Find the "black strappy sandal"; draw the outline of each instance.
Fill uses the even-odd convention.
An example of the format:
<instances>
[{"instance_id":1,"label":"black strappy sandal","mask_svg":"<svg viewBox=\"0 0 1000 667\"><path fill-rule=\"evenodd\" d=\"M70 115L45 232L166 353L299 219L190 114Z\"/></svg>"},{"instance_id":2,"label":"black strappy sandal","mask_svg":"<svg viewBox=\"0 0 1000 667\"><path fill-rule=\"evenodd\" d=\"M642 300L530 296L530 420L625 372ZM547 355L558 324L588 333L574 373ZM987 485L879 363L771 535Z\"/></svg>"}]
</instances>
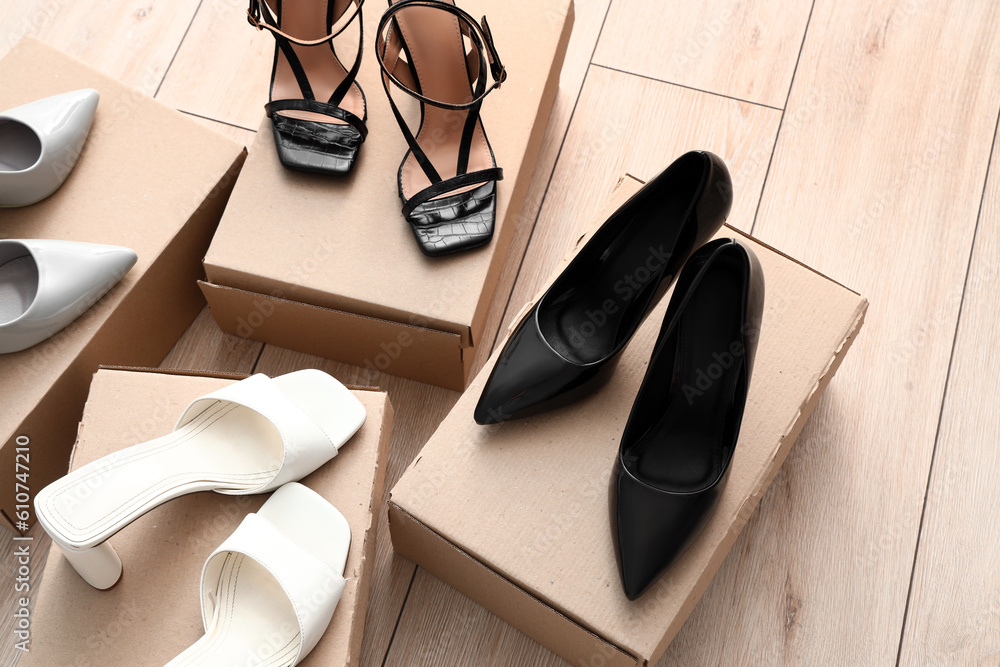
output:
<instances>
[{"instance_id":1,"label":"black strappy sandal","mask_svg":"<svg viewBox=\"0 0 1000 667\"><path fill-rule=\"evenodd\" d=\"M485 17L479 25L471 15L455 6L452 0L402 0L390 5L379 23L376 49L384 86L394 114L409 147L399 168L398 185L404 216L410 224L420 248L426 255L437 256L488 244L495 227L497 182L503 179L503 170L498 167L479 115L483 99L507 79ZM390 82L421 102L421 124L414 137L392 97L389 86ZM471 41L472 49L467 54L464 39ZM487 66L493 82L489 85Z\"/></svg>"},{"instance_id":2,"label":"black strappy sandal","mask_svg":"<svg viewBox=\"0 0 1000 667\"><path fill-rule=\"evenodd\" d=\"M272 0L270 4L264 0L249 0L248 23L259 29L269 31L276 41L269 102L264 108L272 123L275 144L279 159L286 168L317 173L341 175L351 172L356 162L360 147L367 135L367 112L365 95L356 80L363 51L362 0ZM353 67L347 72L337 55L332 41L356 20L361 34ZM355 11L348 16L348 10L353 4Z\"/></svg>"}]
</instances>

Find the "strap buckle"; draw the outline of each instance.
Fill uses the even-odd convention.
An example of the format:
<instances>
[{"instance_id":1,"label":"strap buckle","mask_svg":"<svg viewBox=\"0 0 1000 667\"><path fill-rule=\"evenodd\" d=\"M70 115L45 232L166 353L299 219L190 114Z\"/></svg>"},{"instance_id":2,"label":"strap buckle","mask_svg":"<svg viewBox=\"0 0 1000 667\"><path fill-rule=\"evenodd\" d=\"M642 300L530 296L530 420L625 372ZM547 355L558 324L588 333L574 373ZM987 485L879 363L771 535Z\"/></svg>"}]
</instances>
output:
<instances>
[{"instance_id":1,"label":"strap buckle","mask_svg":"<svg viewBox=\"0 0 1000 667\"><path fill-rule=\"evenodd\" d=\"M256 0L250 0L248 9L246 11L248 23L259 31L263 30L260 20L260 6Z\"/></svg>"}]
</instances>

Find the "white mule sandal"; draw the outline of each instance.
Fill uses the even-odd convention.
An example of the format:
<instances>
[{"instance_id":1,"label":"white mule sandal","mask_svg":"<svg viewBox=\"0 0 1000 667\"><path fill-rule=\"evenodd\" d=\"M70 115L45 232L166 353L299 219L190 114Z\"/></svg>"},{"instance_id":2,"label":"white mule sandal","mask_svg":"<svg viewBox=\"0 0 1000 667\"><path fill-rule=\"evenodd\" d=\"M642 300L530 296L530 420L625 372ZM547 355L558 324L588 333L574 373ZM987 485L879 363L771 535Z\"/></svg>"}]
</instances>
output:
<instances>
[{"instance_id":1,"label":"white mule sandal","mask_svg":"<svg viewBox=\"0 0 1000 667\"><path fill-rule=\"evenodd\" d=\"M34 502L37 519L79 574L96 589L110 589L122 576L122 563L107 540L134 520L167 501L193 492L210 491L231 495L265 493L307 475L337 455L338 449L360 429L366 418L364 406L346 387L323 371L309 369L273 378L258 374L197 399L188 406L171 434L118 451L81 467L39 491Z\"/></svg>"},{"instance_id":2,"label":"white mule sandal","mask_svg":"<svg viewBox=\"0 0 1000 667\"><path fill-rule=\"evenodd\" d=\"M278 489L256 513L248 515L234 532L207 559L201 576L201 607L205 636L168 663L167 667L228 666L292 667L300 662L316 645L329 625L346 583L343 576L351 539L351 532L347 521L335 507L315 492L298 483L289 483Z\"/></svg>"},{"instance_id":3,"label":"white mule sandal","mask_svg":"<svg viewBox=\"0 0 1000 667\"><path fill-rule=\"evenodd\" d=\"M99 99L98 91L91 89L82 89L45 98L0 113L0 207L24 206L35 203L49 196L61 186L75 166L91 127Z\"/></svg>"},{"instance_id":4,"label":"white mule sandal","mask_svg":"<svg viewBox=\"0 0 1000 667\"><path fill-rule=\"evenodd\" d=\"M136 253L125 247L54 240L0 240L0 354L17 352L31 347L49 338L67 326L94 304L132 268L138 259Z\"/></svg>"}]
</instances>

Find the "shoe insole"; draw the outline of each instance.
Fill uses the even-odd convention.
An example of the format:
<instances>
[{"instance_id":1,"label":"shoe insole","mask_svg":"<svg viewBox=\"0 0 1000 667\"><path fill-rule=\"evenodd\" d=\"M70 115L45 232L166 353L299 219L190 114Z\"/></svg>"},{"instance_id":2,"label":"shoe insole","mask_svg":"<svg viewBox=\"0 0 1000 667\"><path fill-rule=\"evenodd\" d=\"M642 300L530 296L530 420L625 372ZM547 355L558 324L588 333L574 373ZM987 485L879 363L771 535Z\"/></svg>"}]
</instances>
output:
<instances>
[{"instance_id":1,"label":"shoe insole","mask_svg":"<svg viewBox=\"0 0 1000 667\"><path fill-rule=\"evenodd\" d=\"M211 490L248 490L256 488L271 480L282 462L283 448L277 430L266 418L246 407L219 401L181 429L162 437L128 448L76 470L47 488L40 496L41 509L65 541L75 544L87 544L102 536L107 537L146 512L167 501L188 493Z\"/></svg>"},{"instance_id":2,"label":"shoe insole","mask_svg":"<svg viewBox=\"0 0 1000 667\"><path fill-rule=\"evenodd\" d=\"M37 292L38 282L38 275L37 266L32 256L23 256L11 260L0 265L0 325L12 322L25 313L33 301Z\"/></svg>"},{"instance_id":3,"label":"shoe insole","mask_svg":"<svg viewBox=\"0 0 1000 667\"><path fill-rule=\"evenodd\" d=\"M326 103L344 79L348 72L338 59L330 42L313 46L291 45L305 73L316 100ZM327 20L328 2L324 0L269 0L268 4L274 9L277 4L281 32L303 40L321 39L327 35ZM277 56L278 60L272 90L272 99L303 99L303 93L284 52L279 47ZM355 81L345 95L339 106L360 118L365 118L365 101L360 88ZM285 116L317 122L344 124L342 120L311 112L291 110L280 113ZM333 6L333 17L341 17L346 12L353 12L352 0L328 0ZM344 51L346 60L352 64L356 52L357 42L353 41ZM347 37L348 30L334 41Z\"/></svg>"},{"instance_id":4,"label":"shoe insole","mask_svg":"<svg viewBox=\"0 0 1000 667\"><path fill-rule=\"evenodd\" d=\"M473 95L467 67L465 44L458 17L444 10L418 6L401 10L395 16L406 48L403 54L414 67L421 94L430 99L453 104L471 102ZM447 110L424 103L423 118L416 140L442 179L448 179L457 175L461 139L468 114L468 110ZM401 169L402 192L406 200L430 186L431 182L413 155L409 153ZM467 173L492 168L494 161L480 120L478 120L472 138ZM448 196L481 186L476 183L444 194Z\"/></svg>"},{"instance_id":5,"label":"shoe insole","mask_svg":"<svg viewBox=\"0 0 1000 667\"><path fill-rule=\"evenodd\" d=\"M733 354L733 342L742 343L742 267L734 261L720 260L711 265L691 295L671 340L666 341L665 354L675 354L672 368L654 368L649 371L655 383L642 391L652 393L652 405L663 405L664 414L640 439L629 454L635 457L635 468L642 478L664 489L675 491L697 491L714 482L721 474L729 457L733 433L743 415L734 413L732 406L735 389L746 375L743 353Z\"/></svg>"},{"instance_id":6,"label":"shoe insole","mask_svg":"<svg viewBox=\"0 0 1000 667\"><path fill-rule=\"evenodd\" d=\"M41 141L35 132L21 122L10 120L0 120L0 172L9 172L25 170L35 164L41 156Z\"/></svg>"},{"instance_id":7,"label":"shoe insole","mask_svg":"<svg viewBox=\"0 0 1000 667\"><path fill-rule=\"evenodd\" d=\"M241 554L231 553L226 556L215 597L216 601L213 619L202 638L170 662L168 667L287 667L292 666L301 641L296 615L286 595L272 574L256 561Z\"/></svg>"},{"instance_id":8,"label":"shoe insole","mask_svg":"<svg viewBox=\"0 0 1000 667\"><path fill-rule=\"evenodd\" d=\"M596 269L587 275L579 275L565 281L568 285L561 294L553 294L539 314L540 329L548 342L563 358L582 364L592 363L605 359L621 343L621 336L634 329L645 313L650 298L659 285L658 276L674 249L683 226L679 223L689 207L691 189L683 187L669 189L669 195L663 200L651 201L633 214L637 221L622 226L622 232L609 245Z\"/></svg>"}]
</instances>

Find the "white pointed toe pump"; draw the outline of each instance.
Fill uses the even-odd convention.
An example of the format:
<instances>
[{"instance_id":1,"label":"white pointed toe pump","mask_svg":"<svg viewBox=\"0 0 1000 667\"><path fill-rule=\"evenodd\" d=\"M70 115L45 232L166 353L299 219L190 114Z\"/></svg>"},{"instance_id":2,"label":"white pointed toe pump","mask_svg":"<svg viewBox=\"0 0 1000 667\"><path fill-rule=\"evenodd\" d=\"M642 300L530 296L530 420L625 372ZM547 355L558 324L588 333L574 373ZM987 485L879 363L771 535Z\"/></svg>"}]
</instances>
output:
<instances>
[{"instance_id":1,"label":"white pointed toe pump","mask_svg":"<svg viewBox=\"0 0 1000 667\"><path fill-rule=\"evenodd\" d=\"M302 478L334 457L341 446L359 430L366 418L364 406L344 385L322 371L309 369L273 378L258 374L193 401L183 413L172 433L119 451L87 464L39 491L34 501L37 519L79 574L96 589L109 589L117 583L122 573L122 564L107 540L141 515L170 500L186 494L209 490L231 495L264 493Z\"/></svg>"},{"instance_id":2,"label":"white pointed toe pump","mask_svg":"<svg viewBox=\"0 0 1000 667\"><path fill-rule=\"evenodd\" d=\"M0 207L12 207L29 205L46 198L61 186L75 166L90 130L99 99L98 91L91 89L82 89L38 100L0 113Z\"/></svg>"},{"instance_id":3,"label":"white pointed toe pump","mask_svg":"<svg viewBox=\"0 0 1000 667\"><path fill-rule=\"evenodd\" d=\"M93 305L125 275L137 261L136 253L126 247L53 240L0 240L0 354L14 353L32 347L59 332Z\"/></svg>"},{"instance_id":4,"label":"white pointed toe pump","mask_svg":"<svg viewBox=\"0 0 1000 667\"><path fill-rule=\"evenodd\" d=\"M291 667L300 663L316 645L328 627L346 584L344 574L352 534L347 521L335 507L315 492L298 483L289 483L278 489L256 513L248 515L234 532L206 560L201 579L201 610L206 635L170 662L166 667L189 667L211 665L244 665L256 667Z\"/></svg>"}]
</instances>

